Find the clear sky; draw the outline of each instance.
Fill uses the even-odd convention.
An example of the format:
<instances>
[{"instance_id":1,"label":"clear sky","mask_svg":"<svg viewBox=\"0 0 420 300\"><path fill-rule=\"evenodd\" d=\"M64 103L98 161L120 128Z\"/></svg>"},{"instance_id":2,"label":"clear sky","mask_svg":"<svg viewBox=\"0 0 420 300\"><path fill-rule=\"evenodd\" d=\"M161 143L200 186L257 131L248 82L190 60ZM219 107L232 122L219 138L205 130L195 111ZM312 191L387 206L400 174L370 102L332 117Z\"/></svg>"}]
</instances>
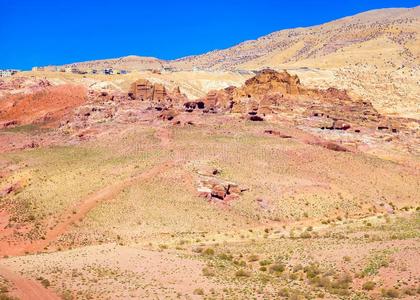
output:
<instances>
[{"instance_id":1,"label":"clear sky","mask_svg":"<svg viewBox=\"0 0 420 300\"><path fill-rule=\"evenodd\" d=\"M297 0L293 1L269 0L198 0L194 1L138 0L91 1L87 0L0 0L0 69L9 68L27 69L37 65L60 64L97 59L112 58L129 55L152 56L164 59L172 59L229 47L245 40L254 39L277 30L303 26L315 25L368 10L379 8L396 7L412 7L420 5L420 1L400 0Z\"/></svg>"}]
</instances>

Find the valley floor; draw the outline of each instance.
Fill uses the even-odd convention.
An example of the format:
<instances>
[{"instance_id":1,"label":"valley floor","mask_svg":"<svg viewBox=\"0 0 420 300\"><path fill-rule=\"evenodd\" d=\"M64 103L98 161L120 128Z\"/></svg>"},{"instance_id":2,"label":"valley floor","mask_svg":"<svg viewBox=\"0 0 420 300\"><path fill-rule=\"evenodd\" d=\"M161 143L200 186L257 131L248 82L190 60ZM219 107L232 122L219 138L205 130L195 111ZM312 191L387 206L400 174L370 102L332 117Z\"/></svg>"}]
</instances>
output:
<instances>
[{"instance_id":1,"label":"valley floor","mask_svg":"<svg viewBox=\"0 0 420 300\"><path fill-rule=\"evenodd\" d=\"M232 116L206 116L205 122L197 116L193 125L171 126L159 121L149 125L118 125L94 139L80 143L56 145L2 153L0 158L2 200L0 248L0 274L3 296L24 299L174 299L311 299L315 298L342 299L418 298L420 290L420 261L419 178L418 157L405 153L388 157L362 152L339 152L306 143L298 138L282 138L265 134L268 128L298 137L296 129L281 123L251 122ZM200 196L200 186L207 180L230 182L241 189L238 196L221 199ZM30 126L18 133L27 136L40 133ZM17 133L3 130L2 137Z\"/></svg>"}]
</instances>

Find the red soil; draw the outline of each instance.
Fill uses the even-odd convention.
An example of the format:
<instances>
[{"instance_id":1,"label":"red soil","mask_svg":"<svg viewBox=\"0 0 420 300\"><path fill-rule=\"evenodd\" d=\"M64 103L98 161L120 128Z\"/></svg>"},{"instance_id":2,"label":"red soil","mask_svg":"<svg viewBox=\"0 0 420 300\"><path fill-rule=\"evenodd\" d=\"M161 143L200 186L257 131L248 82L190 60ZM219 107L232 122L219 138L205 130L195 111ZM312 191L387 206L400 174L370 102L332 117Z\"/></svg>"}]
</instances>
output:
<instances>
[{"instance_id":1,"label":"red soil","mask_svg":"<svg viewBox=\"0 0 420 300\"><path fill-rule=\"evenodd\" d=\"M35 281L30 280L19 275L0 265L0 275L10 282L13 285L14 289L11 294L21 300L32 300L36 299L49 300L57 300L61 298L51 291L45 288L39 283Z\"/></svg>"},{"instance_id":2,"label":"red soil","mask_svg":"<svg viewBox=\"0 0 420 300\"><path fill-rule=\"evenodd\" d=\"M43 124L51 126L57 125L61 120L75 108L87 102L86 89L80 86L64 85L60 86L48 87L41 91L25 95L15 95L7 97L0 102L0 123L5 124L12 122L17 125L25 125L35 123Z\"/></svg>"},{"instance_id":3,"label":"red soil","mask_svg":"<svg viewBox=\"0 0 420 300\"><path fill-rule=\"evenodd\" d=\"M165 148L170 146L171 140L171 133L169 129L164 127L159 127L161 128L158 128L155 134L155 137L159 139L161 143L161 146Z\"/></svg>"}]
</instances>

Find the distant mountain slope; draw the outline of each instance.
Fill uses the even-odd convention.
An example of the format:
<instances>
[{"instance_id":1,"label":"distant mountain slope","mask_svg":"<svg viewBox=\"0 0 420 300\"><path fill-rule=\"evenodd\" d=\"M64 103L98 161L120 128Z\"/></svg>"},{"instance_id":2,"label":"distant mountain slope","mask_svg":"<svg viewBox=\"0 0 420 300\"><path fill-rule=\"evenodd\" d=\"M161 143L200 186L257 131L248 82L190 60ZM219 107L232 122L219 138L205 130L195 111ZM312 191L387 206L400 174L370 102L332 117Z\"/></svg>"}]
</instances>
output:
<instances>
[{"instance_id":1,"label":"distant mountain slope","mask_svg":"<svg viewBox=\"0 0 420 300\"><path fill-rule=\"evenodd\" d=\"M258 39L244 42L236 46L223 50L218 50L202 55L187 57L177 60L172 64L181 68L189 68L196 67L219 70L234 69L257 69L264 67L288 66L293 65L320 67L339 67L357 63L374 63L381 67L404 64L409 65L418 64L420 52L418 35L420 30L420 6L412 9L386 9L370 11L317 26L278 31Z\"/></svg>"},{"instance_id":2,"label":"distant mountain slope","mask_svg":"<svg viewBox=\"0 0 420 300\"><path fill-rule=\"evenodd\" d=\"M161 69L164 65L164 61L158 59L153 57L148 57L134 56L135 55L118 58L98 60L83 62L74 63L63 66L66 67L76 67L82 69L99 69L97 70L108 68L123 69L132 71L133 70L157 69Z\"/></svg>"},{"instance_id":3,"label":"distant mountain slope","mask_svg":"<svg viewBox=\"0 0 420 300\"><path fill-rule=\"evenodd\" d=\"M213 51L202 55L186 57L171 61L160 60L156 58L134 56L72 64L81 68L99 68L110 67L131 70L140 70L161 69L165 67L186 71L199 69L213 71L257 70L268 67L279 70L284 69L298 72L305 84L315 87L334 86L345 89L372 102L380 112L420 118L420 102L418 98L420 91L420 42L419 38L420 24L420 6L413 8L383 9L365 12L354 16L344 18L321 25L304 28L298 28L278 31L255 40L247 41L227 49Z\"/></svg>"},{"instance_id":4,"label":"distant mountain slope","mask_svg":"<svg viewBox=\"0 0 420 300\"><path fill-rule=\"evenodd\" d=\"M296 66L325 67L340 67L352 64L375 64L381 67L392 67L396 65L415 65L419 64L420 49L419 45L420 17L420 6L413 8L383 9L370 11L316 26L283 30L264 36L256 40L246 41L228 49L212 51L203 55L190 56L171 61L166 61L151 57L129 56L120 58L100 60L76 63L68 65L84 68L101 68L105 67L124 68L130 70L140 70L167 67L174 67L179 69L190 70L194 68L216 70L257 69L264 67Z\"/></svg>"}]
</instances>

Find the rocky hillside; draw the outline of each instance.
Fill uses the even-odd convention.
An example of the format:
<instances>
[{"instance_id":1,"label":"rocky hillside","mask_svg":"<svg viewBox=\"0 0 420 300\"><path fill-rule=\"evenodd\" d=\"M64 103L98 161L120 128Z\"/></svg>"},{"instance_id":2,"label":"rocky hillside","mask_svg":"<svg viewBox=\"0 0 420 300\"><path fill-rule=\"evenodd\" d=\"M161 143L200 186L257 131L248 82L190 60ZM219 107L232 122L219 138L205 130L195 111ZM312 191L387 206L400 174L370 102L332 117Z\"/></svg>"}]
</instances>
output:
<instances>
[{"instance_id":1,"label":"rocky hillside","mask_svg":"<svg viewBox=\"0 0 420 300\"><path fill-rule=\"evenodd\" d=\"M248 41L228 49L215 51L202 55L183 58L172 63L178 68L190 69L193 67L214 70L258 70L268 67L279 70L289 69L292 73L296 71L305 83L317 88L332 86L343 89L371 101L375 107L383 113L418 118L420 114L420 105L418 101L420 74L420 49L419 45L420 7L408 9L385 9L372 11L334 21L318 26L279 31L252 41Z\"/></svg>"},{"instance_id":2,"label":"rocky hillside","mask_svg":"<svg viewBox=\"0 0 420 300\"><path fill-rule=\"evenodd\" d=\"M172 61L165 61L154 58L131 56L116 59L95 61L72 64L72 66L83 68L103 68L110 67L137 71L166 68L191 73L190 78L204 75L191 70L206 70L208 74L212 72L222 73L228 71L260 70L266 68L278 70L286 69L291 73L299 75L305 85L318 88L334 87L347 90L354 96L369 100L381 113L416 118L420 117L420 105L418 101L420 74L420 49L419 45L420 13L420 6L408 9L385 9L370 11L317 26L279 31L252 41L247 41L227 49L214 51L201 55L187 57ZM191 93L198 96L209 90L198 90ZM180 72L165 72L169 74L176 74ZM179 86L183 87L182 83L176 82Z\"/></svg>"},{"instance_id":3,"label":"rocky hillside","mask_svg":"<svg viewBox=\"0 0 420 300\"><path fill-rule=\"evenodd\" d=\"M279 31L255 40L247 41L228 49L214 51L203 55L187 57L177 60L173 64L180 68L189 68L196 67L219 70L236 69L259 69L263 67L303 66L310 67L340 67L352 64L374 64L382 67L411 66L418 64L419 57L418 36L420 25L420 7L409 9L385 9L372 11L341 19L321 25L305 28L299 28Z\"/></svg>"},{"instance_id":4,"label":"rocky hillside","mask_svg":"<svg viewBox=\"0 0 420 300\"><path fill-rule=\"evenodd\" d=\"M420 50L418 46L418 36L420 25L420 6L408 9L384 9L371 11L312 27L281 30L255 40L246 41L236 46L222 50L216 50L202 55L186 57L171 61L166 61L151 57L130 56L113 59L75 63L70 65L82 68L102 68L106 67L123 68L130 70L141 70L154 68L171 67L186 70L190 70L194 68L216 70L259 69L266 67L304 66L309 67L340 67L352 64L374 64L382 67L411 66L418 65Z\"/></svg>"}]
</instances>

